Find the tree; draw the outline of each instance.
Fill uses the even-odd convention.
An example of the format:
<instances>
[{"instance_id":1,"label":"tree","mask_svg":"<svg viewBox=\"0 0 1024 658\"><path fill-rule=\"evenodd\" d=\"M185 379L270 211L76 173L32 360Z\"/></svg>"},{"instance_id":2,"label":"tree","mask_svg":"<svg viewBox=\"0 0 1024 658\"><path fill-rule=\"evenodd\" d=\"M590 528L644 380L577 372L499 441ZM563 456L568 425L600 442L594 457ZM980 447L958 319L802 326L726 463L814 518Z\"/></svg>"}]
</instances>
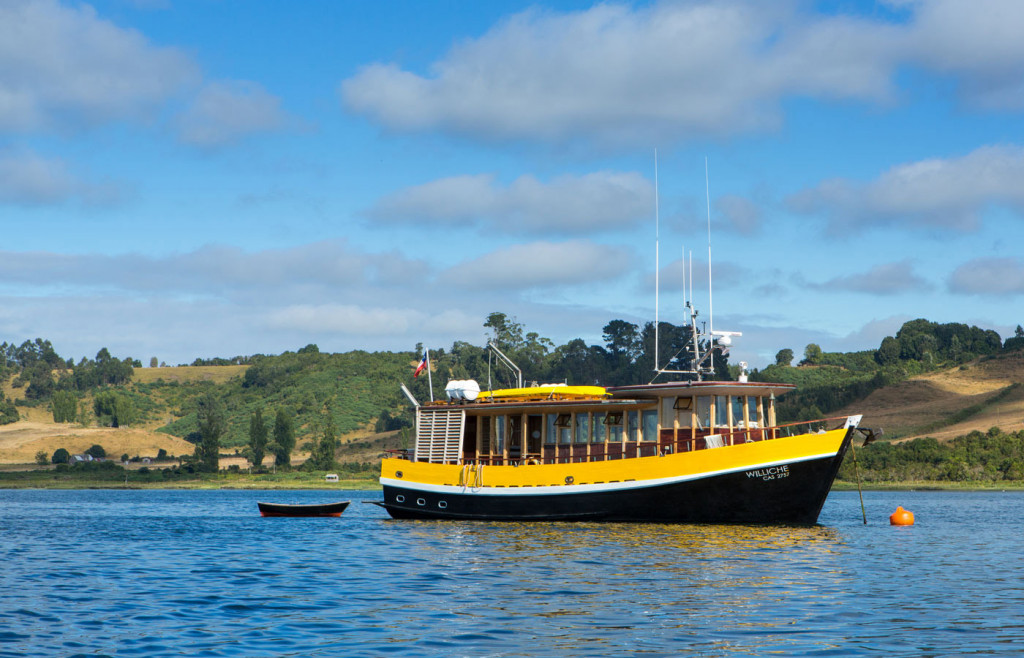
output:
<instances>
[{"instance_id":1,"label":"tree","mask_svg":"<svg viewBox=\"0 0 1024 658\"><path fill-rule=\"evenodd\" d=\"M52 395L51 403L54 422L59 423L70 423L75 421L78 407L78 402L76 396L69 391L57 391Z\"/></svg>"},{"instance_id":2,"label":"tree","mask_svg":"<svg viewBox=\"0 0 1024 658\"><path fill-rule=\"evenodd\" d=\"M806 346L804 353L804 359L801 364L815 365L820 363L823 355L823 351L819 345L812 343Z\"/></svg>"},{"instance_id":3,"label":"tree","mask_svg":"<svg viewBox=\"0 0 1024 658\"><path fill-rule=\"evenodd\" d=\"M26 368L21 377L29 382L25 390L25 396L27 399L42 400L50 396L55 389L56 383L54 379L52 367L49 363L42 361L32 363L30 367Z\"/></svg>"},{"instance_id":4,"label":"tree","mask_svg":"<svg viewBox=\"0 0 1024 658\"><path fill-rule=\"evenodd\" d=\"M494 333L494 341L500 350L506 353L520 349L524 345L523 332L523 326L513 319L509 319L505 313L497 312L491 312L483 326L492 329Z\"/></svg>"},{"instance_id":5,"label":"tree","mask_svg":"<svg viewBox=\"0 0 1024 658\"><path fill-rule=\"evenodd\" d=\"M1 390L0 393L0 425L8 424L16 422L20 419L20 415L13 401L7 399Z\"/></svg>"},{"instance_id":6,"label":"tree","mask_svg":"<svg viewBox=\"0 0 1024 658\"><path fill-rule=\"evenodd\" d=\"M49 463L49 460L45 451L43 450L38 450L35 456L35 460L36 464L41 465L45 465Z\"/></svg>"},{"instance_id":7,"label":"tree","mask_svg":"<svg viewBox=\"0 0 1024 658\"><path fill-rule=\"evenodd\" d=\"M111 391L101 391L95 395L93 406L98 423L103 426L115 427L121 427L129 425L133 422L135 414L135 408L130 398Z\"/></svg>"},{"instance_id":8,"label":"tree","mask_svg":"<svg viewBox=\"0 0 1024 658\"><path fill-rule=\"evenodd\" d=\"M196 446L194 454L202 471L216 473L219 469L220 438L225 431L225 422L223 408L218 398L212 393L208 393L198 400L198 412L200 441Z\"/></svg>"},{"instance_id":9,"label":"tree","mask_svg":"<svg viewBox=\"0 0 1024 658\"><path fill-rule=\"evenodd\" d=\"M295 446L295 436L294 427L290 415L283 409L278 409L276 413L273 432L274 441L270 448L275 456L275 463L279 466L286 466L290 465L291 453Z\"/></svg>"},{"instance_id":10,"label":"tree","mask_svg":"<svg viewBox=\"0 0 1024 658\"><path fill-rule=\"evenodd\" d=\"M781 350L776 354L775 361L776 365L785 366L791 366L794 357L794 353L792 349L787 348Z\"/></svg>"},{"instance_id":11,"label":"tree","mask_svg":"<svg viewBox=\"0 0 1024 658\"><path fill-rule=\"evenodd\" d=\"M614 355L624 357L631 363L638 357L642 348L639 329L637 325L621 320L613 320L603 327L603 338L610 353Z\"/></svg>"},{"instance_id":12,"label":"tree","mask_svg":"<svg viewBox=\"0 0 1024 658\"><path fill-rule=\"evenodd\" d=\"M95 459L102 459L106 458L106 454L105 450L102 446L98 444L93 444L89 449L85 451L85 454L91 455Z\"/></svg>"},{"instance_id":13,"label":"tree","mask_svg":"<svg viewBox=\"0 0 1024 658\"><path fill-rule=\"evenodd\" d=\"M315 444L309 462L309 467L314 470L329 470L335 467L335 453L339 444L336 434L335 426L332 420L328 414L324 419L322 425L322 432L320 437Z\"/></svg>"},{"instance_id":14,"label":"tree","mask_svg":"<svg viewBox=\"0 0 1024 658\"><path fill-rule=\"evenodd\" d=\"M875 353L874 357L876 362L880 365L885 366L894 364L899 360L901 350L899 342L895 337L887 336L882 339L879 349Z\"/></svg>"},{"instance_id":15,"label":"tree","mask_svg":"<svg viewBox=\"0 0 1024 658\"><path fill-rule=\"evenodd\" d=\"M249 441L249 446L251 453L251 462L257 467L261 466L266 452L268 435L268 430L263 418L262 408L258 407L252 415L250 420Z\"/></svg>"},{"instance_id":16,"label":"tree","mask_svg":"<svg viewBox=\"0 0 1024 658\"><path fill-rule=\"evenodd\" d=\"M159 363L157 357L153 356L152 358L151 356L149 367L152 368L157 368Z\"/></svg>"},{"instance_id":17,"label":"tree","mask_svg":"<svg viewBox=\"0 0 1024 658\"><path fill-rule=\"evenodd\" d=\"M1015 350L1024 348L1024 327L1018 324L1013 337L1007 338L1003 345L1003 350Z\"/></svg>"},{"instance_id":18,"label":"tree","mask_svg":"<svg viewBox=\"0 0 1024 658\"><path fill-rule=\"evenodd\" d=\"M50 461L54 464L66 464L69 462L70 456L69 452L64 448L58 448L53 454Z\"/></svg>"}]
</instances>

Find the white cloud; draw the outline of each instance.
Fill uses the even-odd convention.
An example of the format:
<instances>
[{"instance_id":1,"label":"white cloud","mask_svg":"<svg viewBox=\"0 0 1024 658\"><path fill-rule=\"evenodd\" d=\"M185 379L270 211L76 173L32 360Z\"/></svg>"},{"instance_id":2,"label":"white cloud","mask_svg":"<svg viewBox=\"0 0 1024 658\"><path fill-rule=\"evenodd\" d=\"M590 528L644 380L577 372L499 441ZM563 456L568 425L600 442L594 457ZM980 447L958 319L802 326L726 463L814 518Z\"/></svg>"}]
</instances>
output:
<instances>
[{"instance_id":1,"label":"white cloud","mask_svg":"<svg viewBox=\"0 0 1024 658\"><path fill-rule=\"evenodd\" d=\"M440 274L439 281L442 285L465 289L495 290L551 288L608 280L620 276L628 267L629 255L625 250L580 240L559 243L541 242L515 245L484 255L451 268Z\"/></svg>"},{"instance_id":2,"label":"white cloud","mask_svg":"<svg viewBox=\"0 0 1024 658\"><path fill-rule=\"evenodd\" d=\"M27 287L50 287L115 290L145 294L166 294L208 298L286 297L297 294L322 296L336 290L369 291L375 286L400 287L391 274L396 270L408 277L426 278L427 268L421 261L408 259L395 252L369 253L356 250L344 241L327 241L291 248L273 249L250 253L235 247L207 246L192 252L161 257L137 255L63 254L43 252L0 252L0 281Z\"/></svg>"},{"instance_id":3,"label":"white cloud","mask_svg":"<svg viewBox=\"0 0 1024 658\"><path fill-rule=\"evenodd\" d=\"M873 267L866 272L851 274L833 278L821 284L810 284L815 288L823 290L841 290L879 295L888 295L928 291L934 289L930 283L913 272L913 265L908 259L901 262L881 264Z\"/></svg>"},{"instance_id":4,"label":"white cloud","mask_svg":"<svg viewBox=\"0 0 1024 658\"><path fill-rule=\"evenodd\" d=\"M985 109L1008 110L1024 108L1024 78L1020 73L1024 60L1024 41L1020 34L1020 27L1024 22L1024 4L1016 0L986 0L978 2L963 2L959 0L914 1L909 4L913 8L914 20L905 39L908 59L928 69L952 75L959 83L958 93L964 103Z\"/></svg>"},{"instance_id":5,"label":"white cloud","mask_svg":"<svg viewBox=\"0 0 1024 658\"><path fill-rule=\"evenodd\" d=\"M948 284L951 291L960 294L1008 297L1024 294L1024 260L1017 258L979 258L967 262L960 266L951 274Z\"/></svg>"},{"instance_id":6,"label":"white cloud","mask_svg":"<svg viewBox=\"0 0 1024 658\"><path fill-rule=\"evenodd\" d=\"M353 305L331 304L323 305L305 304L291 306L272 312L268 318L268 324L274 328L300 329L307 331L330 331L351 334L359 334L404 335L414 325L420 313L391 308L363 308Z\"/></svg>"},{"instance_id":7,"label":"white cloud","mask_svg":"<svg viewBox=\"0 0 1024 658\"><path fill-rule=\"evenodd\" d=\"M182 141L203 148L219 147L236 141L250 134L279 130L288 123L288 115L280 108L280 99L269 93L258 83L239 81L208 83L203 87L187 109L177 118L177 128Z\"/></svg>"},{"instance_id":8,"label":"white cloud","mask_svg":"<svg viewBox=\"0 0 1024 658\"><path fill-rule=\"evenodd\" d=\"M249 253L234 248L214 247L166 257L0 251L0 337L17 342L39 336L52 340L61 355L91 356L104 345L120 356L157 357L170 363L187 363L198 357L280 352L316 342L325 352L358 349L411 349L417 341L439 348L459 339L479 343L486 332L481 325L489 312L499 310L533 322L531 328L558 339L598 330L608 311L546 303L561 287L606 281L622 272L628 254L617 249L575 242L514 247L437 274L425 263L390 252L364 253L341 241ZM530 302L523 293L542 288L545 302ZM388 276L395 267L407 274L408 278Z\"/></svg>"},{"instance_id":9,"label":"white cloud","mask_svg":"<svg viewBox=\"0 0 1024 658\"><path fill-rule=\"evenodd\" d=\"M840 233L872 226L901 225L969 231L977 228L981 211L991 204L1004 205L1024 213L1024 187L1020 183L1024 178L1024 148L1017 146L984 146L960 158L924 160L895 166L872 181L864 183L843 179L825 180L816 187L792 195L786 203L794 212L823 216L831 233Z\"/></svg>"},{"instance_id":10,"label":"white cloud","mask_svg":"<svg viewBox=\"0 0 1024 658\"><path fill-rule=\"evenodd\" d=\"M272 312L267 316L267 325L272 328L296 329L313 333L334 332L352 336L405 336L420 331L431 334L445 334L460 335L474 330L481 325L481 319L456 310L431 311L409 308L381 307L366 307L344 304L303 304L288 306Z\"/></svg>"},{"instance_id":11,"label":"white cloud","mask_svg":"<svg viewBox=\"0 0 1024 658\"><path fill-rule=\"evenodd\" d=\"M557 141L591 135L614 144L706 134L726 134L776 127L780 121L779 98L786 93L803 93L832 98L884 99L891 95L886 58L889 50L879 25L851 18L804 18L783 7L741 2L667 3L634 10L622 5L604 4L579 12L561 13L533 10L510 17L479 38L460 43L432 67L430 76L421 76L387 64L372 64L341 84L341 95L348 108L397 130L438 129L490 139L535 139Z\"/></svg>"},{"instance_id":12,"label":"white cloud","mask_svg":"<svg viewBox=\"0 0 1024 658\"><path fill-rule=\"evenodd\" d=\"M9 0L0 4L0 132L26 132L50 129L64 130L122 118L148 119L159 105L197 78L196 67L188 57L176 49L153 46L138 31L121 28L97 17L95 10L87 5L68 7L51 0Z\"/></svg>"},{"instance_id":13,"label":"white cloud","mask_svg":"<svg viewBox=\"0 0 1024 658\"><path fill-rule=\"evenodd\" d=\"M395 192L378 201L366 214L375 221L452 226L475 225L512 234L546 233L591 234L601 231L624 230L653 215L653 186L639 174L601 171L580 176L560 176L546 183L528 175L522 176L506 186L499 185L492 175L457 176L441 179Z\"/></svg>"},{"instance_id":14,"label":"white cloud","mask_svg":"<svg viewBox=\"0 0 1024 658\"><path fill-rule=\"evenodd\" d=\"M57 204L76 199L87 204L102 204L115 202L119 192L113 185L84 182L69 172L63 160L43 157L31 151L0 150L0 203L34 205Z\"/></svg>"},{"instance_id":15,"label":"white cloud","mask_svg":"<svg viewBox=\"0 0 1024 658\"><path fill-rule=\"evenodd\" d=\"M765 3L727 0L716 2L664 2L636 8L621 4L602 4L576 12L529 10L504 20L479 37L460 42L422 74L387 63L371 63L339 86L344 106L391 129L407 131L438 130L485 140L531 140L557 143L582 138L617 146L776 129L782 123L782 100L793 97L890 105L899 100L898 74L910 68L955 80L964 103L987 108L1024 108L1024 82L1018 72L1024 64L1024 48L1017 29L1024 21L1024 5L1016 0L987 0L975 3L946 0L904 3L905 20L887 20L877 15L813 14L802 9L807 3Z\"/></svg>"}]
</instances>

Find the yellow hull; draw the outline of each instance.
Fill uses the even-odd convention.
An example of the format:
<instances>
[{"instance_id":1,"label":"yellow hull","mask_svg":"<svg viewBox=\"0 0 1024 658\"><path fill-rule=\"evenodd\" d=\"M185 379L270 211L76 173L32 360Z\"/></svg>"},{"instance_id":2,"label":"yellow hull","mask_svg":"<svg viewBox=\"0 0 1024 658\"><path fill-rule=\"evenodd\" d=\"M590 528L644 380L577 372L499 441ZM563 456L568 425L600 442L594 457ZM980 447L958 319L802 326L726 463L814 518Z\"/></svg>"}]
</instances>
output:
<instances>
[{"instance_id":1,"label":"yellow hull","mask_svg":"<svg viewBox=\"0 0 1024 658\"><path fill-rule=\"evenodd\" d=\"M428 463L389 458L382 461L381 479L413 487L417 484L438 486L500 488L520 488L560 486L569 488L579 485L651 481L683 477L695 477L799 461L833 455L839 451L846 433L844 428L819 434L815 433L717 448L659 456L621 459L607 461L561 464L525 464L520 466L490 465L484 466Z\"/></svg>"}]
</instances>

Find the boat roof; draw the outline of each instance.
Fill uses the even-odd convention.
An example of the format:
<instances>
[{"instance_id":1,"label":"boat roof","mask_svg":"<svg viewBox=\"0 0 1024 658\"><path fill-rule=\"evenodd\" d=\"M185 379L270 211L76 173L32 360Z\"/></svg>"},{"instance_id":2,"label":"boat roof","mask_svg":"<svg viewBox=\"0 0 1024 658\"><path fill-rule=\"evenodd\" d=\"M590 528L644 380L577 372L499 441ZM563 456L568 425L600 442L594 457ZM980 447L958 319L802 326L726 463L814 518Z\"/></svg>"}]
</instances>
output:
<instances>
[{"instance_id":1,"label":"boat roof","mask_svg":"<svg viewBox=\"0 0 1024 658\"><path fill-rule=\"evenodd\" d=\"M610 399L606 397L593 397L553 400L526 400L522 399L500 400L492 400L486 399L473 402L451 403L440 401L423 405L424 409L449 408L461 408L474 413L490 411L494 412L499 411L504 412L525 409L546 413L552 413L569 412L580 407L597 408L610 411L640 404L655 404L655 399Z\"/></svg>"},{"instance_id":2,"label":"boat roof","mask_svg":"<svg viewBox=\"0 0 1024 658\"><path fill-rule=\"evenodd\" d=\"M613 398L675 397L689 397L701 395L766 396L773 395L777 396L796 388L796 384L782 383L723 381L677 381L669 382L610 387L606 388Z\"/></svg>"},{"instance_id":3,"label":"boat roof","mask_svg":"<svg viewBox=\"0 0 1024 658\"><path fill-rule=\"evenodd\" d=\"M578 387L604 392L599 394L559 398L550 395L532 396L526 393L531 390L541 391L543 387L532 389L507 389L495 392L503 395L483 395L475 401L465 401L455 402L439 401L426 404L424 408L432 408L460 406L473 411L491 410L544 409L551 413L558 413L560 409L585 406L613 410L618 407L638 404L652 404L659 398L721 395L744 396L779 396L797 387L793 384L779 383L720 381L677 381L661 383L601 388L595 387ZM502 396L514 393L518 395Z\"/></svg>"}]
</instances>

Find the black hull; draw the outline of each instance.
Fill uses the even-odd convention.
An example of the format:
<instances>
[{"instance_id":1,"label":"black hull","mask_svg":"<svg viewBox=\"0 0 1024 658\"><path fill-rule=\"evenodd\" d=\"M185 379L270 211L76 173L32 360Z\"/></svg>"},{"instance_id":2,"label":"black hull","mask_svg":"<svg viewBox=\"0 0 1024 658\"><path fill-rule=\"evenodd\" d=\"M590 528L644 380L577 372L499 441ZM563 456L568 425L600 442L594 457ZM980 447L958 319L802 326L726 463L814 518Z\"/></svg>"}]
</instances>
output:
<instances>
[{"instance_id":1,"label":"black hull","mask_svg":"<svg viewBox=\"0 0 1024 658\"><path fill-rule=\"evenodd\" d=\"M350 503L346 501L342 502L319 504L283 504L258 502L258 507L262 516L267 517L336 517L341 515Z\"/></svg>"},{"instance_id":2,"label":"black hull","mask_svg":"<svg viewBox=\"0 0 1024 658\"><path fill-rule=\"evenodd\" d=\"M787 464L784 478L776 473L741 471L693 480L610 491L532 495L510 491L507 495L484 495L472 493L441 493L385 484L383 505L394 519L432 519L509 521L576 521L810 525L816 522L850 441L849 432L836 456Z\"/></svg>"}]
</instances>

